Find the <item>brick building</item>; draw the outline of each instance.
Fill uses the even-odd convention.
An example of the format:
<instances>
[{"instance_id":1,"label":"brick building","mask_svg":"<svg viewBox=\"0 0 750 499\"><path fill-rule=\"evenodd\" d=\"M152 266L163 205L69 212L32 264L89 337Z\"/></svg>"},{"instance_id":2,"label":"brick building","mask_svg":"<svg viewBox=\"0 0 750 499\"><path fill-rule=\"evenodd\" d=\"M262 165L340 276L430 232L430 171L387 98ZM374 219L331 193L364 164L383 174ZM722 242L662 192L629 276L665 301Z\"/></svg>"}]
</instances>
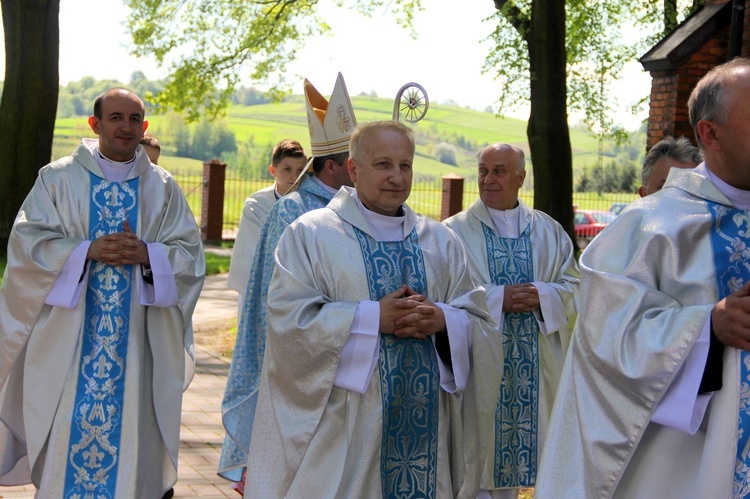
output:
<instances>
[{"instance_id":1,"label":"brick building","mask_svg":"<svg viewBox=\"0 0 750 499\"><path fill-rule=\"evenodd\" d=\"M687 136L695 143L694 134L689 122L687 103L689 96L697 81L713 67L739 55L750 56L750 0L706 0L704 6L688 18L652 48L639 60L645 70L650 72L652 80L647 138L647 150L666 136Z\"/></svg>"}]
</instances>

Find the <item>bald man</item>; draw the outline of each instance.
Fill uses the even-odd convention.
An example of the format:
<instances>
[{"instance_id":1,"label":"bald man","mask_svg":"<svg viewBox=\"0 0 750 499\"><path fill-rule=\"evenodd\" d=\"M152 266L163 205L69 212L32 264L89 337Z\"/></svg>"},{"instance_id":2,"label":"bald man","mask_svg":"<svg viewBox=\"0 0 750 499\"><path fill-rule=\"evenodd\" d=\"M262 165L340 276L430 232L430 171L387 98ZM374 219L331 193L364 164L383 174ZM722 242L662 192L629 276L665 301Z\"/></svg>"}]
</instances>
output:
<instances>
[{"instance_id":1,"label":"bald man","mask_svg":"<svg viewBox=\"0 0 750 499\"><path fill-rule=\"evenodd\" d=\"M487 290L489 311L497 325L493 335L474 335L474 370L476 379L482 474L479 499L512 499L518 497L521 488L535 486L538 463L575 315L579 272L575 261L573 244L561 226L549 216L524 204L517 196L526 176L524 150L510 144L491 144L478 154L478 183L480 199L467 209L443 222L457 234L464 244L473 283Z\"/></svg>"},{"instance_id":2,"label":"bald man","mask_svg":"<svg viewBox=\"0 0 750 499\"><path fill-rule=\"evenodd\" d=\"M34 484L38 497L89 497L152 498L170 497L176 479L182 392L193 372L191 317L204 280L205 265L200 234L182 191L169 173L150 162L140 142L146 126L143 101L128 89L114 88L97 97L89 124L98 139L84 139L71 155L42 168L17 217L8 241L7 266L0 294L0 406L0 485Z\"/></svg>"}]
</instances>

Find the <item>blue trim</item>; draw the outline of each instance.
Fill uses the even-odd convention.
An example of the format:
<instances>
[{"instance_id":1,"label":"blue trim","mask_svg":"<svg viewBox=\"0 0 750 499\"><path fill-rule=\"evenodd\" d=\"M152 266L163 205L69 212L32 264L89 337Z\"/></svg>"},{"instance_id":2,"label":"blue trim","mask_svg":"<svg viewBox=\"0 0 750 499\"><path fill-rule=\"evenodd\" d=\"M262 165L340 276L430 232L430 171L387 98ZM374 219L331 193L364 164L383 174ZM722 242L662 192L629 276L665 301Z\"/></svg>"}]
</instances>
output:
<instances>
[{"instance_id":1,"label":"blue trim","mask_svg":"<svg viewBox=\"0 0 750 499\"><path fill-rule=\"evenodd\" d=\"M713 221L710 235L714 256L718 293L720 300L742 288L750 279L750 220L746 211L731 209L717 203L707 202ZM740 394L750 392L750 352L740 351L740 384L738 422L738 438L735 468L733 498L750 497L750 398Z\"/></svg>"},{"instance_id":2,"label":"blue trim","mask_svg":"<svg viewBox=\"0 0 750 499\"><path fill-rule=\"evenodd\" d=\"M111 266L92 261L85 301L86 306L77 391L72 420L66 474L64 497L74 499L84 497L115 498L120 439L121 435L130 308L131 304L133 266ZM109 182L91 174L91 191L89 215L89 239L94 240L101 236L122 231L126 217L134 233L137 228L139 178L123 183Z\"/></svg>"},{"instance_id":3,"label":"blue trim","mask_svg":"<svg viewBox=\"0 0 750 499\"><path fill-rule=\"evenodd\" d=\"M502 381L496 409L495 432L494 486L503 488L533 487L536 483L538 455L538 426L539 362L538 341L539 329L536 319L531 312L521 313L505 313L502 328L502 345L504 357ZM496 285L509 285L534 281L533 257L530 236L530 226L516 239L498 237L490 227L482 223L488 258L489 274Z\"/></svg>"},{"instance_id":4,"label":"blue trim","mask_svg":"<svg viewBox=\"0 0 750 499\"><path fill-rule=\"evenodd\" d=\"M436 353L431 339L399 338L391 334L381 334L378 360L382 398L383 422L381 452L381 474L382 494L384 498L434 498L436 493L439 406L439 375ZM427 294L427 284L423 256L415 229L403 242L378 242L355 226L354 230L359 241L366 269L371 300L377 301L387 294L396 291L405 283L416 293Z\"/></svg>"}]
</instances>

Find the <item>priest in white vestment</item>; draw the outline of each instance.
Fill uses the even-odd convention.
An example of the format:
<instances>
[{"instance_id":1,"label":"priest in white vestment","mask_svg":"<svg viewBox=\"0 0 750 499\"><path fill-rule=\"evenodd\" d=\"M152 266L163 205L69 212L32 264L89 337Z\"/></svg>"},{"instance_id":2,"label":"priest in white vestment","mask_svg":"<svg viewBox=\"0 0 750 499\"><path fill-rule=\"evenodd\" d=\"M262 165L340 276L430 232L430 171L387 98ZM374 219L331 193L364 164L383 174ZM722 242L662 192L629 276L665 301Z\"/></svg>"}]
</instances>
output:
<instances>
[{"instance_id":1,"label":"priest in white vestment","mask_svg":"<svg viewBox=\"0 0 750 499\"><path fill-rule=\"evenodd\" d=\"M498 327L488 336L474 336L474 360L481 447L480 457L483 469L480 498L517 498L521 488L535 486L538 464L571 332L577 312L576 303L579 273L571 240L560 224L544 213L528 207L517 197L525 179L525 154L520 148L507 144L492 144L478 154L478 183L480 199L467 210L444 221L464 242L473 281L487 290L489 311Z\"/></svg>"},{"instance_id":2,"label":"priest in white vestment","mask_svg":"<svg viewBox=\"0 0 750 499\"><path fill-rule=\"evenodd\" d=\"M537 498L715 498L745 498L750 494L749 440L750 423L750 214L750 59L737 59L711 70L695 87L688 103L692 125L705 162L692 170L672 168L662 190L631 204L590 244L581 257L580 314L556 399L536 493Z\"/></svg>"},{"instance_id":3,"label":"priest in white vestment","mask_svg":"<svg viewBox=\"0 0 750 499\"><path fill-rule=\"evenodd\" d=\"M453 232L437 222L417 214L405 205L411 186L414 143L410 129L395 121L367 123L355 130L350 145L349 170L356 188L342 188L327 207L303 215L282 234L276 253L276 266L268 293L268 338L257 411L251 441L246 490L249 497L330 498L369 497L476 497L478 482L476 418L471 370L471 331L491 327L483 289L473 287L462 245Z\"/></svg>"},{"instance_id":4,"label":"priest in white vestment","mask_svg":"<svg viewBox=\"0 0 750 499\"><path fill-rule=\"evenodd\" d=\"M176 481L182 393L193 374L192 314L202 286L205 269L200 233L182 192L170 173L151 163L139 141L146 126L143 101L126 89L111 89L97 98L89 123L100 140L84 139L72 154L42 168L14 223L8 245L8 260L0 297L0 485L34 484L40 498L112 497L130 499L171 497L171 488Z\"/></svg>"},{"instance_id":5,"label":"priest in white vestment","mask_svg":"<svg viewBox=\"0 0 750 499\"><path fill-rule=\"evenodd\" d=\"M305 167L307 160L304 150L299 142L285 138L274 147L272 155L272 161L268 168L275 181L272 185L261 189L248 196L245 200L233 249L227 281L227 286L239 293L238 300L238 317L242 311L251 268L260 236L261 230L268 214L276 201L294 190L295 182Z\"/></svg>"}]
</instances>

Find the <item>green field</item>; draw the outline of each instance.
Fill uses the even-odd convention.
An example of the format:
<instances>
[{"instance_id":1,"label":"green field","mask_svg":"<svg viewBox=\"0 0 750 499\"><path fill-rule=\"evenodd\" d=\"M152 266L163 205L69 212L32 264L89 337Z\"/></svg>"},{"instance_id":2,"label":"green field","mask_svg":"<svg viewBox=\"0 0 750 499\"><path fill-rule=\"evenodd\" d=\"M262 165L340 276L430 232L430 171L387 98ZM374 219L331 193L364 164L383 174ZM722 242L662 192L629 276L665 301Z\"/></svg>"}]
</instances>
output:
<instances>
[{"instance_id":1,"label":"green field","mask_svg":"<svg viewBox=\"0 0 750 499\"><path fill-rule=\"evenodd\" d=\"M525 121L511 118L500 119L492 114L458 107L431 104L425 119L409 126L414 130L417 146L414 166L415 180L409 203L418 212L437 218L440 211L441 189L440 178L451 173L465 177L464 209L478 198L476 183L476 152L488 143L501 142L516 144L528 153ZM287 102L249 106L232 105L222 119L235 135L237 144L252 143L259 149L265 149L285 138L296 138L309 152L309 140L305 107L301 96L293 96ZM174 174L184 191L196 217L200 219L203 182L203 160L170 156L170 131L166 127L175 120L174 116L148 115L149 129L161 138L163 151L159 164ZM245 198L253 192L270 184L269 179L243 178L233 165L229 164L226 171L224 210L225 228L236 227ZM87 126L87 117L57 119L52 159L71 153L82 137L96 137ZM570 133L573 154L574 176L586 166L596 164L600 145L596 136L573 126ZM362 95L351 97L358 123L392 118L392 100ZM638 197L634 194L585 194L575 193L573 202L583 209L608 209L613 202L628 202ZM455 146L457 165L453 166L435 159L435 147L443 142ZM529 164L525 191L520 194L526 203L533 205L533 171ZM612 144L605 144L604 151L612 149Z\"/></svg>"},{"instance_id":2,"label":"green field","mask_svg":"<svg viewBox=\"0 0 750 499\"><path fill-rule=\"evenodd\" d=\"M525 121L512 118L499 118L492 114L453 106L431 104L426 117L421 121L410 125L415 132L417 147L415 170L417 177L437 178L448 173L454 173L468 177L475 175L475 154L484 145L496 142L505 142L515 144L528 152ZM309 151L309 140L305 107L301 96L293 96L288 102L250 106L233 105L228 109L225 117L221 118L235 135L237 144L244 143L250 139L261 148L287 138L295 138ZM53 158L68 154L83 137L95 137L87 125L87 117L75 117L56 120ZM574 171L597 162L599 146L597 136L573 126L570 131ZM361 95L353 97L352 102L358 122L364 122L382 119L392 119L392 100ZM437 161L434 157L434 147L442 141L457 146L457 167ZM162 115L147 116L150 130L158 136L169 137L171 133L167 128L170 118ZM195 161L177 165L169 158L170 144L162 140L164 166L195 169L200 170L202 161ZM605 157L612 146L605 142Z\"/></svg>"}]
</instances>

